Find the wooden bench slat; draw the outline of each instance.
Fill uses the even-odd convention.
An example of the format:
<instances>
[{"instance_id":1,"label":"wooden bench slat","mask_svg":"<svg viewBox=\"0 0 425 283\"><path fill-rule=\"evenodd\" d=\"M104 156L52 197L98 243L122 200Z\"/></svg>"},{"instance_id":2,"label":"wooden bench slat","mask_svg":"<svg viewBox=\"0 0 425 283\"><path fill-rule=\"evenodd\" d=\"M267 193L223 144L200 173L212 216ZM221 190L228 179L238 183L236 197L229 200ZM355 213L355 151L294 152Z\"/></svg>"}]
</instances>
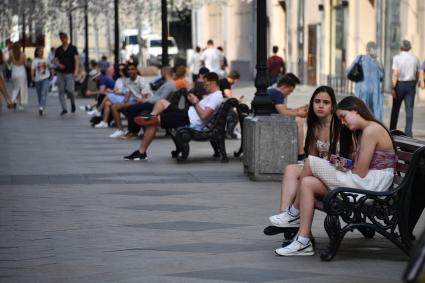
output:
<instances>
[{"instance_id":1,"label":"wooden bench slat","mask_svg":"<svg viewBox=\"0 0 425 283\"><path fill-rule=\"evenodd\" d=\"M396 166L396 170L400 172L407 173L408 169L409 169L409 165L407 164L405 164L398 162Z\"/></svg>"},{"instance_id":2,"label":"wooden bench slat","mask_svg":"<svg viewBox=\"0 0 425 283\"><path fill-rule=\"evenodd\" d=\"M399 160L408 161L410 161L412 159L413 155L413 153L409 151L405 151L399 150L397 151L397 155L399 159Z\"/></svg>"}]
</instances>

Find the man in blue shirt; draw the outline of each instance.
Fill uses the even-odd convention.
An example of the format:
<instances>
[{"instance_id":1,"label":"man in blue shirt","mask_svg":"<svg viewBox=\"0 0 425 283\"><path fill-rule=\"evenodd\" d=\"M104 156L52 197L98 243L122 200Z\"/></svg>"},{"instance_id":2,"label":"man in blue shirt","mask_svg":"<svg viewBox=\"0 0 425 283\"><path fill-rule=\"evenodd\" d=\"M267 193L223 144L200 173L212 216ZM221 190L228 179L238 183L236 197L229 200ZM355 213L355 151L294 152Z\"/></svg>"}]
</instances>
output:
<instances>
[{"instance_id":1,"label":"man in blue shirt","mask_svg":"<svg viewBox=\"0 0 425 283\"><path fill-rule=\"evenodd\" d=\"M98 90L97 91L93 91L87 90L86 92L86 96L96 96L97 103L95 107L99 107L106 96L107 91L113 91L115 84L114 80L113 80L105 75L103 75L96 69L94 69L89 72L90 79L91 79L96 82L98 86ZM87 112L91 116L101 116L101 115L100 111L96 108L94 110Z\"/></svg>"},{"instance_id":2,"label":"man in blue shirt","mask_svg":"<svg viewBox=\"0 0 425 283\"><path fill-rule=\"evenodd\" d=\"M304 147L304 118L307 116L308 104L297 108L288 108L286 104L287 104L287 97L292 93L296 86L300 81L294 74L288 73L281 78L276 84L268 88L268 93L271 98L273 105L273 113L283 115L283 116L294 117L297 124L298 134L298 160L302 160L305 156Z\"/></svg>"}]
</instances>

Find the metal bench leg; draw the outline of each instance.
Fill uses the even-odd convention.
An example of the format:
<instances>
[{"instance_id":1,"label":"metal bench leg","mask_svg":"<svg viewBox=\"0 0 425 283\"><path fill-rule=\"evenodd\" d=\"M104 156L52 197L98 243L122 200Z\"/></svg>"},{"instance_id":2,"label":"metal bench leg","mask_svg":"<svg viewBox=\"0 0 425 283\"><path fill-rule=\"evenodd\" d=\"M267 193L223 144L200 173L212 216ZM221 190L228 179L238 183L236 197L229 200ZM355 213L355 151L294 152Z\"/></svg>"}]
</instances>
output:
<instances>
[{"instance_id":1,"label":"metal bench leg","mask_svg":"<svg viewBox=\"0 0 425 283\"><path fill-rule=\"evenodd\" d=\"M226 163L229 162L226 151L225 144L224 136L215 142L217 142L218 149L220 154L222 158L221 161L222 163Z\"/></svg>"},{"instance_id":2,"label":"metal bench leg","mask_svg":"<svg viewBox=\"0 0 425 283\"><path fill-rule=\"evenodd\" d=\"M340 245L342 239L345 233L342 233L340 223L339 216L327 215L325 219L324 226L329 238L329 245L326 250L323 251L320 256L323 261L328 261L332 260L335 255Z\"/></svg>"}]
</instances>

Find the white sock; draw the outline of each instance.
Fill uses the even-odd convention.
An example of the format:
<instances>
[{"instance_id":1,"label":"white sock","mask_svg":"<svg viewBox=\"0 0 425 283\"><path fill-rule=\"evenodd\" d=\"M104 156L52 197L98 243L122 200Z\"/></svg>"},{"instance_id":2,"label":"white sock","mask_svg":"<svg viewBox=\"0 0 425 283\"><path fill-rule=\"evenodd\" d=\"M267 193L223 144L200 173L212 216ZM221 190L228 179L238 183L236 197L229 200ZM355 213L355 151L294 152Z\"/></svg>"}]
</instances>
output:
<instances>
[{"instance_id":1,"label":"white sock","mask_svg":"<svg viewBox=\"0 0 425 283\"><path fill-rule=\"evenodd\" d=\"M294 207L295 206L290 206L288 210L288 211L292 216L297 217L299 216L299 210Z\"/></svg>"},{"instance_id":2,"label":"white sock","mask_svg":"<svg viewBox=\"0 0 425 283\"><path fill-rule=\"evenodd\" d=\"M298 235L296 239L296 240L304 245L308 245L310 241L310 239L302 236Z\"/></svg>"}]
</instances>

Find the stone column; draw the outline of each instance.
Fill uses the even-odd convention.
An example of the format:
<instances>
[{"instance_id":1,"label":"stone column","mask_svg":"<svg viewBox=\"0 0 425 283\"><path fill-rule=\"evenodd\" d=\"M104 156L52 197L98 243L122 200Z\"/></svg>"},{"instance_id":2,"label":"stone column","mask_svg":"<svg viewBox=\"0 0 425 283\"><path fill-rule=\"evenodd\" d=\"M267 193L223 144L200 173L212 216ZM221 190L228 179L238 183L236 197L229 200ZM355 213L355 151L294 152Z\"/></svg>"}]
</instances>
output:
<instances>
[{"instance_id":1,"label":"stone column","mask_svg":"<svg viewBox=\"0 0 425 283\"><path fill-rule=\"evenodd\" d=\"M244 154L243 158L244 172L249 176L251 180L258 181L281 181L283 169L289 164L293 164L297 162L297 129L295 121L293 117L286 117L279 115L272 115L270 116L250 116L244 119L244 145L243 150Z\"/></svg>"},{"instance_id":2,"label":"stone column","mask_svg":"<svg viewBox=\"0 0 425 283\"><path fill-rule=\"evenodd\" d=\"M267 26L266 1L257 0L257 60L255 85L257 90L252 105L253 114L245 119L243 125L244 132L243 133L244 170L251 180L281 180L282 172L283 168L288 164L296 163L297 157L297 128L294 118L286 117L279 115L270 115L274 107L267 91L268 81L266 61L267 43Z\"/></svg>"}]
</instances>

